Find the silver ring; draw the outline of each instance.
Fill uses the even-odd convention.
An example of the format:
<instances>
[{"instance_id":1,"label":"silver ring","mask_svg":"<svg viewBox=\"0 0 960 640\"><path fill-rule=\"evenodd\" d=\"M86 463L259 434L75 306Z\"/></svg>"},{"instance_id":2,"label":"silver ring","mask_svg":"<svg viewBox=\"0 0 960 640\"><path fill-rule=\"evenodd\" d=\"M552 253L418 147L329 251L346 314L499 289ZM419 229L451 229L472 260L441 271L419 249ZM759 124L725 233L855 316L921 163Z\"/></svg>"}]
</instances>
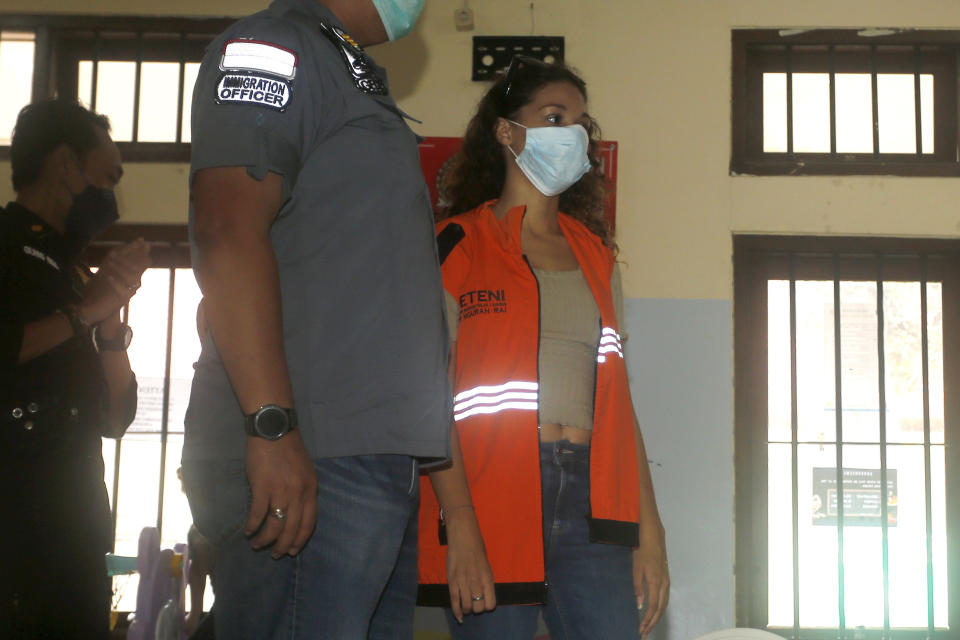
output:
<instances>
[{"instance_id":1,"label":"silver ring","mask_svg":"<svg viewBox=\"0 0 960 640\"><path fill-rule=\"evenodd\" d=\"M281 521L285 520L287 516L284 510L278 507L274 509L270 512L270 515Z\"/></svg>"},{"instance_id":2,"label":"silver ring","mask_svg":"<svg viewBox=\"0 0 960 640\"><path fill-rule=\"evenodd\" d=\"M472 596L472 601L477 602L481 601L485 599L485 595L474 595L476 596Z\"/></svg>"}]
</instances>

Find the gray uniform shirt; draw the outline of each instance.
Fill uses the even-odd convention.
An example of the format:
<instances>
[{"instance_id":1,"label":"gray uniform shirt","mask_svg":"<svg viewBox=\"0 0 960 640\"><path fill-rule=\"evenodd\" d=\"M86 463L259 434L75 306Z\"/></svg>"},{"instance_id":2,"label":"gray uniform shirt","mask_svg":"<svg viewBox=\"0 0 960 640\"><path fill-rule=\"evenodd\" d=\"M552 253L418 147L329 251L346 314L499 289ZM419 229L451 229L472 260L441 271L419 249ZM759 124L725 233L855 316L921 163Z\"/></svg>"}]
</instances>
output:
<instances>
[{"instance_id":1,"label":"gray uniform shirt","mask_svg":"<svg viewBox=\"0 0 960 640\"><path fill-rule=\"evenodd\" d=\"M208 167L244 166L258 180L271 171L283 176L285 201L270 232L280 277L285 348L303 438L312 457L372 454L404 454L433 459L448 456L451 401L447 370L449 345L428 192L420 168L416 138L387 91L385 72L354 44L338 19L316 0L277 0L266 10L237 22L209 46L192 96L192 173ZM205 336L186 417L184 460L234 459L243 457L245 438L242 413L212 339Z\"/></svg>"}]
</instances>

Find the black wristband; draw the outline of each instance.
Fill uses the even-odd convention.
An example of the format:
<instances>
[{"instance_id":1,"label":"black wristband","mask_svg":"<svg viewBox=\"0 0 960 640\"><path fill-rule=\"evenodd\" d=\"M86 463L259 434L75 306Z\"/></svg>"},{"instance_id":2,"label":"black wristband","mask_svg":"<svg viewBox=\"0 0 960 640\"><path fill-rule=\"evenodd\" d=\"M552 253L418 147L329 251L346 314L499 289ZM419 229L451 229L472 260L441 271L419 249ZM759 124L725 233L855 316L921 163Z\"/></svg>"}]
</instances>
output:
<instances>
[{"instance_id":1,"label":"black wristband","mask_svg":"<svg viewBox=\"0 0 960 640\"><path fill-rule=\"evenodd\" d=\"M74 336L90 337L92 333L92 327L79 313L75 306L68 305L56 310L67 318L73 331Z\"/></svg>"},{"instance_id":2,"label":"black wristband","mask_svg":"<svg viewBox=\"0 0 960 640\"><path fill-rule=\"evenodd\" d=\"M245 430L248 436L274 441L278 440L298 427L298 419L295 409L282 407L274 404L269 404L261 407L255 413L245 415Z\"/></svg>"},{"instance_id":3,"label":"black wristband","mask_svg":"<svg viewBox=\"0 0 960 640\"><path fill-rule=\"evenodd\" d=\"M104 338L100 335L101 325L94 327L92 334L94 343L99 351L124 351L129 347L133 334L132 330L127 324L122 324L118 334L113 338L108 339Z\"/></svg>"}]
</instances>

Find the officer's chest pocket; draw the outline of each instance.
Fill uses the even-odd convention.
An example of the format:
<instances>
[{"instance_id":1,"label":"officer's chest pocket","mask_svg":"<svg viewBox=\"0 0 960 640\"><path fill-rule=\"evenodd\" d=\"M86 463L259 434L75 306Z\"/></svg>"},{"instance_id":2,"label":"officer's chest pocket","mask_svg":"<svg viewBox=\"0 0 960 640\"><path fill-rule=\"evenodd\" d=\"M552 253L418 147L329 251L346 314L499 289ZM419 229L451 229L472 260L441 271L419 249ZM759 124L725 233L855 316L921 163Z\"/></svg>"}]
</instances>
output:
<instances>
[{"instance_id":1,"label":"officer's chest pocket","mask_svg":"<svg viewBox=\"0 0 960 640\"><path fill-rule=\"evenodd\" d=\"M388 97L362 94L358 92L349 97L347 105L350 118L343 128L338 143L341 149L349 149L350 161L360 170L359 175L363 175L376 182L382 190L389 192L393 203L408 201L421 196L424 186L418 148L419 139L408 124L407 117Z\"/></svg>"}]
</instances>

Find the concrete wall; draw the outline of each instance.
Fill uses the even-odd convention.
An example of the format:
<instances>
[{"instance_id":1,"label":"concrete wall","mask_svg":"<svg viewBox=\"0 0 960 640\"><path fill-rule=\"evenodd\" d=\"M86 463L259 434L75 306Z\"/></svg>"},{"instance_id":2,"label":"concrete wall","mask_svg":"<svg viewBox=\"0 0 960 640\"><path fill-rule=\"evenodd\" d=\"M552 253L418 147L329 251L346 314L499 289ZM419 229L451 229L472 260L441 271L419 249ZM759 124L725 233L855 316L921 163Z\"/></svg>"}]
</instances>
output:
<instances>
[{"instance_id":1,"label":"concrete wall","mask_svg":"<svg viewBox=\"0 0 960 640\"><path fill-rule=\"evenodd\" d=\"M674 585L670 612L654 638L683 640L733 623L733 522L732 235L739 232L781 234L848 234L952 237L960 233L960 218L954 204L960 196L960 181L945 178L833 177L730 177L730 29L741 27L960 27L960 5L950 0L809 0L802 2L759 0L490 0L472 2L476 27L471 33L455 31L452 12L464 4L458 0L429 0L422 20L410 38L371 50L388 69L401 107L423 121L423 135L460 135L485 85L469 81L472 35L564 35L568 62L580 68L591 89L590 111L600 120L605 138L619 141L618 237L624 262L630 340L628 350L634 392L655 467L654 476L667 529ZM176 165L130 165L119 194L126 221L183 222L186 216L185 167ZM198 15L243 15L264 6L257 1L129 0L4 0L4 11ZM6 182L0 184L0 198L8 196Z\"/></svg>"}]
</instances>

